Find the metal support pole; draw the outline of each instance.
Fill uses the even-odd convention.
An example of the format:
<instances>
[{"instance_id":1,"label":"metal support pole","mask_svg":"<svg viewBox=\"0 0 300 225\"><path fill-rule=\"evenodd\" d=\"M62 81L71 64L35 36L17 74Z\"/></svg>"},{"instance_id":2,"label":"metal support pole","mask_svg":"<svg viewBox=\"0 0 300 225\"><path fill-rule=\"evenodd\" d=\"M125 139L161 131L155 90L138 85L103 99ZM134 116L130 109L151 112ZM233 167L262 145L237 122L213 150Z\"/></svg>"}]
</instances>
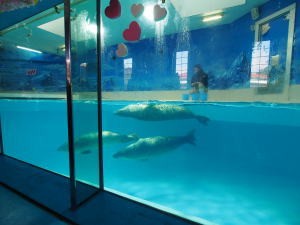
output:
<instances>
[{"instance_id":1,"label":"metal support pole","mask_svg":"<svg viewBox=\"0 0 300 225\"><path fill-rule=\"evenodd\" d=\"M98 112L98 131L99 154L99 188L100 190L104 190L104 186L103 155L102 134L102 90L101 85L102 83L101 78L102 80L101 65L102 61L101 44L101 35L102 37L101 28L101 13L100 15L101 9L101 0L96 0L97 16L97 84Z\"/></svg>"},{"instance_id":2,"label":"metal support pole","mask_svg":"<svg viewBox=\"0 0 300 225\"><path fill-rule=\"evenodd\" d=\"M75 209L77 201L76 200L76 187L75 166L75 162L74 141L73 118L72 95L72 91L71 56L71 22L70 17L71 5L70 0L64 0L64 17L65 39L65 50L66 72L66 84L67 106L68 129L69 158L70 181L70 199L71 209Z\"/></svg>"},{"instance_id":3,"label":"metal support pole","mask_svg":"<svg viewBox=\"0 0 300 225\"><path fill-rule=\"evenodd\" d=\"M0 155L3 154L4 154L3 140L2 131L1 114L0 117Z\"/></svg>"}]
</instances>

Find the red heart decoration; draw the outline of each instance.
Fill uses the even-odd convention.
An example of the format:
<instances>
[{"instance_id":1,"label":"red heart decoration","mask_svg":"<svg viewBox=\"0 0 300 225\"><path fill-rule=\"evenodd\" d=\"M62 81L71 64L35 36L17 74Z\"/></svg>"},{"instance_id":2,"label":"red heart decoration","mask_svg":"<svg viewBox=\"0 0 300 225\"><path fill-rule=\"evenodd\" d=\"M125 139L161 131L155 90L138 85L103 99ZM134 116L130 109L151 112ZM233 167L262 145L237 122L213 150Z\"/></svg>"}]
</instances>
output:
<instances>
[{"instance_id":1,"label":"red heart decoration","mask_svg":"<svg viewBox=\"0 0 300 225\"><path fill-rule=\"evenodd\" d=\"M110 0L109 7L108 5L105 9L105 14L107 17L112 19L117 18L121 15L121 5L119 1L120 0Z\"/></svg>"},{"instance_id":2,"label":"red heart decoration","mask_svg":"<svg viewBox=\"0 0 300 225\"><path fill-rule=\"evenodd\" d=\"M142 14L144 10L144 6L141 4L133 4L131 7L131 12L134 17L138 17Z\"/></svg>"},{"instance_id":3,"label":"red heart decoration","mask_svg":"<svg viewBox=\"0 0 300 225\"><path fill-rule=\"evenodd\" d=\"M136 21L132 21L134 22L131 22L129 28L125 30L124 29L123 35L124 39L128 41L136 41L140 39L141 31L141 29L139 25Z\"/></svg>"},{"instance_id":4,"label":"red heart decoration","mask_svg":"<svg viewBox=\"0 0 300 225\"><path fill-rule=\"evenodd\" d=\"M154 19L155 21L159 21L165 18L167 14L167 12L165 8L161 8L160 5L156 4L154 7Z\"/></svg>"}]
</instances>

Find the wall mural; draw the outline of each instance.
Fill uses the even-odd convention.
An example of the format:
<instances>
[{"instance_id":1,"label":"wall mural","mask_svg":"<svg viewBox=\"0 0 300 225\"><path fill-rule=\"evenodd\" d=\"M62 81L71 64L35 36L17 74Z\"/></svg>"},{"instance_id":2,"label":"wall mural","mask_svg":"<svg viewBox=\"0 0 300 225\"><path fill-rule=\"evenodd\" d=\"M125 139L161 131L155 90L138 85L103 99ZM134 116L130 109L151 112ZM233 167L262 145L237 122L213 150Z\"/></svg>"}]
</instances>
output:
<instances>
[{"instance_id":1,"label":"wall mural","mask_svg":"<svg viewBox=\"0 0 300 225\"><path fill-rule=\"evenodd\" d=\"M188 83L192 72L193 65L200 63L209 76L209 89L249 88L250 76L251 56L253 48L254 36L250 28L253 23L250 13L229 24L211 28L194 30L187 33L177 33L163 36L163 51L158 51L157 38L142 39L141 15L145 12L145 7L141 4L132 4L127 10L131 14L132 20L127 29L118 31L120 36L124 38L124 41L112 46L106 46L103 50L103 63L102 70L103 82L108 79L113 81L114 85L110 90L179 90L178 74L176 76L176 51L188 51ZM1 62L0 69L0 90L15 90L62 91L65 86L65 78L64 57L44 54L39 56L26 53L28 56L20 55L20 51L14 47L10 48L4 44L0 48L0 58ZM78 61L87 63L85 67L78 67L78 71L73 69L74 74L73 87L77 90L96 90L97 71L92 68L95 63L95 49L91 49L83 55L78 55ZM300 84L300 41L300 16L296 18L291 77L290 84ZM124 59L132 58L131 75L124 87ZM273 35L272 29L277 30L276 34L282 33L282 25L275 28L274 24L267 24L265 36ZM121 3L117 4L115 0L111 0L106 8L114 6L119 9L118 13L109 15L121 15ZM80 75L85 74L89 86L85 88L81 84ZM156 19L165 17L169 12L159 14ZM116 16L113 20L121 20ZM268 10L266 16L272 12Z\"/></svg>"}]
</instances>

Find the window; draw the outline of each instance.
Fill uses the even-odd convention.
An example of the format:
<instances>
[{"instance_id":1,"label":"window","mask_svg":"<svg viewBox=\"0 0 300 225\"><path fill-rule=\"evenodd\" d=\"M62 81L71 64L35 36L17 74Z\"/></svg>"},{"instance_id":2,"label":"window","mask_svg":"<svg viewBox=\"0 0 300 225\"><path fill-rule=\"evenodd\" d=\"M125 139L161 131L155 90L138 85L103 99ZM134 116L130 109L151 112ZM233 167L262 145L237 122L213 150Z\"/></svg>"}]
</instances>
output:
<instances>
[{"instance_id":1,"label":"window","mask_svg":"<svg viewBox=\"0 0 300 225\"><path fill-rule=\"evenodd\" d=\"M253 87L266 87L268 84L269 67L270 53L270 41L263 41L259 42L255 42L252 52L251 73L250 86Z\"/></svg>"},{"instance_id":2,"label":"window","mask_svg":"<svg viewBox=\"0 0 300 225\"><path fill-rule=\"evenodd\" d=\"M128 82L131 78L132 74L132 58L126 58L128 59L124 59L124 89L127 90Z\"/></svg>"},{"instance_id":3,"label":"window","mask_svg":"<svg viewBox=\"0 0 300 225\"><path fill-rule=\"evenodd\" d=\"M176 52L176 74L178 75L180 84L180 89L186 89L187 87L187 79L188 61L188 51L179 51L181 52Z\"/></svg>"}]
</instances>

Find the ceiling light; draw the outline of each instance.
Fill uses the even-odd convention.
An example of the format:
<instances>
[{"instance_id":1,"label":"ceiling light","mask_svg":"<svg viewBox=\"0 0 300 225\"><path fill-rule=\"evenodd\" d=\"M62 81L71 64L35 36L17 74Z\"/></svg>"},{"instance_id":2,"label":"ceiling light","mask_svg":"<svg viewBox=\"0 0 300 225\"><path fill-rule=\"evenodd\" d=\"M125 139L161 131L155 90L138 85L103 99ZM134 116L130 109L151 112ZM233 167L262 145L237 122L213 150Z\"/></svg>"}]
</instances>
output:
<instances>
[{"instance_id":1,"label":"ceiling light","mask_svg":"<svg viewBox=\"0 0 300 225\"><path fill-rule=\"evenodd\" d=\"M38 28L45 30L54 34L59 35L59 36L64 37L64 17L59 17L61 18L56 19L38 26Z\"/></svg>"},{"instance_id":2,"label":"ceiling light","mask_svg":"<svg viewBox=\"0 0 300 225\"><path fill-rule=\"evenodd\" d=\"M154 21L154 5L145 5L143 15L147 20Z\"/></svg>"},{"instance_id":3,"label":"ceiling light","mask_svg":"<svg viewBox=\"0 0 300 225\"><path fill-rule=\"evenodd\" d=\"M217 14L215 15L207 16L202 19L203 22L208 22L218 20L219 20L224 16L221 14Z\"/></svg>"},{"instance_id":4,"label":"ceiling light","mask_svg":"<svg viewBox=\"0 0 300 225\"><path fill-rule=\"evenodd\" d=\"M17 48L28 51L37 53L41 54L43 52L40 51L25 47L20 46L16 46Z\"/></svg>"},{"instance_id":5,"label":"ceiling light","mask_svg":"<svg viewBox=\"0 0 300 225\"><path fill-rule=\"evenodd\" d=\"M208 12L204 13L202 16L204 17L211 16L219 14L223 14L223 10L219 10L221 9L217 10L215 10Z\"/></svg>"}]
</instances>

